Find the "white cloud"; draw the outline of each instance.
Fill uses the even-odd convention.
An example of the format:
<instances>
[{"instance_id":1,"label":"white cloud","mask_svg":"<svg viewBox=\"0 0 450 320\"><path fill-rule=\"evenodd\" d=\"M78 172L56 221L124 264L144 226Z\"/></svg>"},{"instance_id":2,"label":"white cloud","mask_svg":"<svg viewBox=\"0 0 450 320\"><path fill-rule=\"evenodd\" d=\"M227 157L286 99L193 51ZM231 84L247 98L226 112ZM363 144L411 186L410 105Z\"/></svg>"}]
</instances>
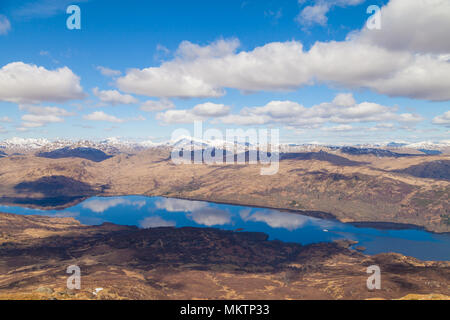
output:
<instances>
[{"instance_id":1,"label":"white cloud","mask_svg":"<svg viewBox=\"0 0 450 320\"><path fill-rule=\"evenodd\" d=\"M234 38L226 40L221 39L214 42L209 45L205 46L201 46L197 44L192 43L188 41L183 41L180 45L176 53L179 59L188 60L196 60L200 58L218 58L225 57L229 55L234 53L240 45L239 39Z\"/></svg>"},{"instance_id":2,"label":"white cloud","mask_svg":"<svg viewBox=\"0 0 450 320\"><path fill-rule=\"evenodd\" d=\"M172 227L176 226L176 222L174 221L169 221L165 220L158 216L154 216L152 217L148 217L140 221L140 226L145 229L163 227Z\"/></svg>"},{"instance_id":3,"label":"white cloud","mask_svg":"<svg viewBox=\"0 0 450 320\"><path fill-rule=\"evenodd\" d=\"M413 52L441 54L446 54L450 53L450 39L448 32L450 29L450 1L446 0L424 0L416 1L390 0L381 10L381 30L375 30L363 29L360 36L363 40L391 50L407 50Z\"/></svg>"},{"instance_id":4,"label":"white cloud","mask_svg":"<svg viewBox=\"0 0 450 320\"><path fill-rule=\"evenodd\" d=\"M11 27L11 25L9 19L5 16L0 14L0 35L5 35L10 31Z\"/></svg>"},{"instance_id":5,"label":"white cloud","mask_svg":"<svg viewBox=\"0 0 450 320\"><path fill-rule=\"evenodd\" d=\"M340 132L350 131L354 129L351 125L347 125L341 124L343 125L340 125L328 128L324 128L325 131Z\"/></svg>"},{"instance_id":6,"label":"white cloud","mask_svg":"<svg viewBox=\"0 0 450 320\"><path fill-rule=\"evenodd\" d=\"M54 70L48 70L42 67L21 62L14 62L3 66L0 70L0 100L3 101L19 103L38 103L46 101L50 101L61 102L74 99L81 99L85 96L80 85L80 78L73 73L69 68L65 67Z\"/></svg>"},{"instance_id":7,"label":"white cloud","mask_svg":"<svg viewBox=\"0 0 450 320\"><path fill-rule=\"evenodd\" d=\"M83 118L87 120L94 121L103 121L117 123L122 123L125 121L112 115L109 115L102 111L97 111L83 117Z\"/></svg>"},{"instance_id":8,"label":"white cloud","mask_svg":"<svg viewBox=\"0 0 450 320\"><path fill-rule=\"evenodd\" d=\"M157 44L156 49L159 52L161 52L167 55L168 53L169 55L170 51L168 48L161 44Z\"/></svg>"},{"instance_id":9,"label":"white cloud","mask_svg":"<svg viewBox=\"0 0 450 320\"><path fill-rule=\"evenodd\" d=\"M230 113L230 107L226 106L222 104L217 104L208 102L206 103L200 104L191 109L185 110L169 110L163 113L158 113L156 118L161 121L165 124L182 123L191 123L197 120L205 120L212 117L222 117Z\"/></svg>"},{"instance_id":10,"label":"white cloud","mask_svg":"<svg viewBox=\"0 0 450 320\"><path fill-rule=\"evenodd\" d=\"M445 32L449 30L450 18L449 2L444 0L429 0L417 1L391 0L388 5L382 8L382 17L387 16L386 24L382 24L382 30L369 30L365 28L351 33L345 41L316 42L309 50L305 50L299 41L276 42L268 43L249 51L238 51L239 43L236 39L217 41L208 45L202 46L185 41L181 43L174 59L164 62L158 67L131 70L124 76L117 80L117 84L122 91L158 97L217 97L223 95L228 87L246 92L294 90L307 85L323 84L351 89L366 88L378 93L390 96L437 101L450 100L450 39ZM325 2L334 6L354 5L363 1L336 1ZM315 4L324 4L323 0Z\"/></svg>"},{"instance_id":11,"label":"white cloud","mask_svg":"<svg viewBox=\"0 0 450 320\"><path fill-rule=\"evenodd\" d=\"M169 110L163 113L159 113L156 115L156 119L161 121L162 123L167 124L174 124L191 123L195 121L205 120L205 118L194 114L189 110Z\"/></svg>"},{"instance_id":12,"label":"white cloud","mask_svg":"<svg viewBox=\"0 0 450 320\"><path fill-rule=\"evenodd\" d=\"M304 7L302 11L299 13L295 19L298 23L304 26L311 26L315 24L318 24L322 26L326 25L328 20L327 15L332 8L336 6L342 7L358 5L366 0L316 0L314 4ZM298 0L299 4L301 5L306 1L302 0Z\"/></svg>"},{"instance_id":13,"label":"white cloud","mask_svg":"<svg viewBox=\"0 0 450 320\"><path fill-rule=\"evenodd\" d=\"M101 74L105 76L112 77L121 75L121 71L117 70L115 70L105 67L101 66L97 66L96 69L100 71Z\"/></svg>"},{"instance_id":14,"label":"white cloud","mask_svg":"<svg viewBox=\"0 0 450 320\"><path fill-rule=\"evenodd\" d=\"M224 88L234 88L248 92L266 90L291 90L316 83L325 83L352 88L369 88L376 92L392 96L401 96L429 100L450 100L450 62L428 55L417 55L406 52L392 51L356 39L340 42L317 43L308 51L304 51L302 44L296 41L270 43L248 52L228 53L223 56L211 57L201 51L196 59L191 53L188 59L179 57L171 61L163 63L160 67L131 71L124 77L118 79L117 83L122 90L150 96L175 97L216 97L224 94ZM198 48L193 52L199 52Z\"/></svg>"},{"instance_id":15,"label":"white cloud","mask_svg":"<svg viewBox=\"0 0 450 320\"><path fill-rule=\"evenodd\" d=\"M27 129L41 127L49 123L60 123L65 121L63 117L72 116L75 114L64 109L56 107L45 106L19 105L19 109L23 111L27 111L29 113L22 116L21 118L23 122L20 128L23 131Z\"/></svg>"},{"instance_id":16,"label":"white cloud","mask_svg":"<svg viewBox=\"0 0 450 320\"><path fill-rule=\"evenodd\" d=\"M30 122L38 124L52 123L63 122L64 120L60 117L53 115L40 115L26 114L21 117L22 120L26 122Z\"/></svg>"},{"instance_id":17,"label":"white cloud","mask_svg":"<svg viewBox=\"0 0 450 320\"><path fill-rule=\"evenodd\" d=\"M31 114L36 115L44 115L65 116L70 116L74 115L74 114L64 109L56 107L43 106L23 105L19 105L19 110L24 110Z\"/></svg>"},{"instance_id":18,"label":"white cloud","mask_svg":"<svg viewBox=\"0 0 450 320\"><path fill-rule=\"evenodd\" d=\"M415 114L405 113L398 113L398 107L389 107L370 102L365 102L357 103L352 94L338 94L332 101L323 103L307 108L297 102L289 101L272 101L261 107L249 107L242 109L239 114L234 114L219 118L216 120L228 124L251 125L258 125L276 123L295 128L301 127L306 128L313 128L330 123L340 125L332 128L336 131L344 129L348 131L350 123L378 122L396 121L402 123L415 123L424 120L421 116Z\"/></svg>"},{"instance_id":19,"label":"white cloud","mask_svg":"<svg viewBox=\"0 0 450 320\"><path fill-rule=\"evenodd\" d=\"M127 104L133 104L138 102L138 100L134 97L130 95L126 94L121 94L119 91L115 90L99 90L96 86L93 90L94 95L98 97L102 102L107 103L112 105Z\"/></svg>"},{"instance_id":20,"label":"white cloud","mask_svg":"<svg viewBox=\"0 0 450 320\"><path fill-rule=\"evenodd\" d=\"M220 117L226 115L230 112L230 107L226 106L222 104L217 104L209 102L205 103L196 105L192 110L192 113L199 116L204 117Z\"/></svg>"},{"instance_id":21,"label":"white cloud","mask_svg":"<svg viewBox=\"0 0 450 320\"><path fill-rule=\"evenodd\" d=\"M318 24L324 26L327 22L327 17L326 15L331 7L325 3L321 3L319 4L305 7L301 12L296 18L296 21L300 24L310 26L308 25Z\"/></svg>"},{"instance_id":22,"label":"white cloud","mask_svg":"<svg viewBox=\"0 0 450 320\"><path fill-rule=\"evenodd\" d=\"M143 111L150 112L168 110L166 109L171 109L175 108L175 105L169 100L164 98L158 101L150 100L149 100L143 103L140 108Z\"/></svg>"},{"instance_id":23,"label":"white cloud","mask_svg":"<svg viewBox=\"0 0 450 320\"><path fill-rule=\"evenodd\" d=\"M443 125L449 127L450 127L450 111L446 111L443 115L438 116L433 119L433 123L439 125Z\"/></svg>"},{"instance_id":24,"label":"white cloud","mask_svg":"<svg viewBox=\"0 0 450 320\"><path fill-rule=\"evenodd\" d=\"M117 80L117 84L120 89L126 92L130 92L149 96L190 98L191 97L218 97L224 94L223 90L208 83L206 80L184 71L184 62L189 61L195 64L196 60L201 59L214 59L224 57L233 53L239 45L239 41L235 39L230 40L219 40L207 46L200 46L187 41L183 41L178 48L175 60L164 63L160 68L133 69L129 70L125 76Z\"/></svg>"}]
</instances>

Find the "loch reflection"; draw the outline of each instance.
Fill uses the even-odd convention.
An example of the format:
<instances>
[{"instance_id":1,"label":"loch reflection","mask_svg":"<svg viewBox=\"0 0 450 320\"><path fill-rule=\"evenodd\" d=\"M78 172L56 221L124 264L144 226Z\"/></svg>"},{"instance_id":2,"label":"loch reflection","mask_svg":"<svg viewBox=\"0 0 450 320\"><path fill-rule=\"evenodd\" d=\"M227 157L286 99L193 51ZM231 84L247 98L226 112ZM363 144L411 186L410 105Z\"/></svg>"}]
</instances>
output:
<instances>
[{"instance_id":1,"label":"loch reflection","mask_svg":"<svg viewBox=\"0 0 450 320\"><path fill-rule=\"evenodd\" d=\"M96 225L108 222L124 225L132 225L142 228L173 227L183 227L216 228L227 230L259 232L263 232L269 235L269 239L306 244L344 239L359 241L357 246L365 248L365 254L375 254L385 252L397 252L424 260L450 260L450 234L435 234L420 230L379 230L371 228L361 228L331 220L326 220L275 210L219 204L197 201L154 197L130 196L104 198L94 197L67 209L47 211L18 207L0 206L0 211L5 212L28 215L45 215L55 217L72 217L84 224Z\"/></svg>"}]
</instances>

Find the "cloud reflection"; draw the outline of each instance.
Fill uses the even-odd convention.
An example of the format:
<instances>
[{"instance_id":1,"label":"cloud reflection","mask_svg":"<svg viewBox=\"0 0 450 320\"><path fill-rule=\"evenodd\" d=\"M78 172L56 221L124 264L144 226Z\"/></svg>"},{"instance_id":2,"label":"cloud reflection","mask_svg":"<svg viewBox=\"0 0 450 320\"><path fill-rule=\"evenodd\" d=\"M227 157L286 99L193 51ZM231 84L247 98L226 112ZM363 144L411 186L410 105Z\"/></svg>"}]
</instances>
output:
<instances>
[{"instance_id":1,"label":"cloud reflection","mask_svg":"<svg viewBox=\"0 0 450 320\"><path fill-rule=\"evenodd\" d=\"M158 216L154 216L152 217L148 217L141 221L140 222L140 227L147 229L151 228L164 227L172 227L176 226L176 222L172 221L169 221L165 220Z\"/></svg>"},{"instance_id":2,"label":"cloud reflection","mask_svg":"<svg viewBox=\"0 0 450 320\"><path fill-rule=\"evenodd\" d=\"M292 231L298 229L304 225L309 220L308 217L303 216L296 214L287 213L270 210L271 211L258 211L252 214L251 215L251 210L242 210L240 212L241 220L246 221L263 222L273 228L283 228Z\"/></svg>"},{"instance_id":3,"label":"cloud reflection","mask_svg":"<svg viewBox=\"0 0 450 320\"><path fill-rule=\"evenodd\" d=\"M186 200L180 199L162 199L164 200L156 201L155 204L158 209L162 209L167 211L170 212L191 212L204 208L208 207L207 203L203 202Z\"/></svg>"},{"instance_id":4,"label":"cloud reflection","mask_svg":"<svg viewBox=\"0 0 450 320\"><path fill-rule=\"evenodd\" d=\"M225 225L231 223L231 216L229 212L222 210L210 207L206 207L195 211L189 216L198 224L208 226Z\"/></svg>"},{"instance_id":5,"label":"cloud reflection","mask_svg":"<svg viewBox=\"0 0 450 320\"><path fill-rule=\"evenodd\" d=\"M140 200L134 201L122 198L112 198L108 199L96 199L85 202L82 205L82 207L90 210L96 213L102 213L107 210L111 208L115 207L119 205L129 205L134 206L140 209L146 204L146 200Z\"/></svg>"}]
</instances>

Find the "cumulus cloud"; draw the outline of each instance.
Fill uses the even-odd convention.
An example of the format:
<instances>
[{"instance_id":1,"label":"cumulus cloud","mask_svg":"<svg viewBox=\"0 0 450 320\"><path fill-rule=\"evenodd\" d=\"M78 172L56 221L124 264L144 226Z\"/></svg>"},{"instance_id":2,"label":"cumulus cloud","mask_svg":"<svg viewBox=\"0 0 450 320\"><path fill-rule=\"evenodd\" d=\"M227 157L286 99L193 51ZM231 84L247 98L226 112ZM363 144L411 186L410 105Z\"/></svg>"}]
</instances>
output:
<instances>
[{"instance_id":1,"label":"cumulus cloud","mask_svg":"<svg viewBox=\"0 0 450 320\"><path fill-rule=\"evenodd\" d=\"M235 114L222 117L216 120L228 124L251 125L257 125L277 123L290 127L296 127L313 128L324 125L328 123L340 125L332 128L335 130L349 130L349 123L380 122L394 121L402 123L414 123L424 120L420 115L408 113L398 113L398 108L385 106L376 103L368 102L357 103L352 94L338 94L332 101L323 103L307 108L297 102L289 101L272 101L264 106L243 108L239 114Z\"/></svg>"},{"instance_id":2,"label":"cumulus cloud","mask_svg":"<svg viewBox=\"0 0 450 320\"><path fill-rule=\"evenodd\" d=\"M158 101L152 100L145 101L141 106L140 109L147 112L161 111L175 108L175 106L170 100L166 99L162 99Z\"/></svg>"},{"instance_id":3,"label":"cumulus cloud","mask_svg":"<svg viewBox=\"0 0 450 320\"><path fill-rule=\"evenodd\" d=\"M327 128L324 128L325 131L338 132L352 131L354 128L350 125L346 125L342 124L342 125L335 126Z\"/></svg>"},{"instance_id":4,"label":"cumulus cloud","mask_svg":"<svg viewBox=\"0 0 450 320\"><path fill-rule=\"evenodd\" d=\"M11 25L9 19L5 16L0 14L0 35L5 35L10 31L11 27Z\"/></svg>"},{"instance_id":5,"label":"cumulus cloud","mask_svg":"<svg viewBox=\"0 0 450 320\"><path fill-rule=\"evenodd\" d=\"M124 76L117 79L117 85L122 91L150 96L191 98L196 97L217 97L223 95L228 87L246 92L292 90L308 85L323 84L351 89L366 88L384 95L436 101L450 100L450 39L443 30L449 30L450 13L448 0L428 0L409 2L401 0L391 0L388 5L382 8L382 16L388 15L387 27L383 25L382 30L371 30L363 29L353 33L344 41L317 42L309 50L305 50L301 42L297 41L277 42L268 43L249 51L238 51L239 43L236 39L222 40L203 46L187 42L181 43L174 59L164 62L158 67L131 70ZM336 6L356 4L360 1L331 1ZM390 24L396 31L391 33ZM419 24L415 25L416 20L420 20ZM413 9L405 9L411 5ZM410 28L402 28L411 24Z\"/></svg>"},{"instance_id":6,"label":"cumulus cloud","mask_svg":"<svg viewBox=\"0 0 450 320\"><path fill-rule=\"evenodd\" d=\"M39 115L27 114L21 117L22 120L28 122L36 123L37 124L42 125L46 123L50 123L63 122L63 119L57 116L53 115Z\"/></svg>"},{"instance_id":7,"label":"cumulus cloud","mask_svg":"<svg viewBox=\"0 0 450 320\"><path fill-rule=\"evenodd\" d=\"M112 77L121 75L121 71L117 70L115 70L105 67L101 66L97 66L96 68L101 74L105 76Z\"/></svg>"},{"instance_id":8,"label":"cumulus cloud","mask_svg":"<svg viewBox=\"0 0 450 320\"><path fill-rule=\"evenodd\" d=\"M207 82L208 80L183 71L185 61L196 64L197 60L210 59L220 59L233 53L239 45L239 41L235 39L230 40L219 40L207 46L201 46L184 40L180 45L176 53L176 58L172 61L166 62L159 68L133 69L129 70L125 76L118 79L117 84L120 89L126 92L130 92L149 96L189 98L192 97L218 97L224 94L223 89L217 87Z\"/></svg>"},{"instance_id":9,"label":"cumulus cloud","mask_svg":"<svg viewBox=\"0 0 450 320\"><path fill-rule=\"evenodd\" d=\"M172 227L176 226L176 222L174 221L168 221L158 216L154 216L152 217L148 217L140 221L140 227L145 229L163 227Z\"/></svg>"},{"instance_id":10,"label":"cumulus cloud","mask_svg":"<svg viewBox=\"0 0 450 320\"><path fill-rule=\"evenodd\" d=\"M122 123L125 121L112 115L106 114L105 112L101 111L97 111L90 114L84 116L82 117L86 120L93 121L102 121L116 123Z\"/></svg>"},{"instance_id":11,"label":"cumulus cloud","mask_svg":"<svg viewBox=\"0 0 450 320\"><path fill-rule=\"evenodd\" d=\"M300 13L296 18L296 21L300 24L310 26L314 24L318 24L324 26L327 22L327 17L326 15L330 9L329 5L325 3L321 3L311 6L306 6Z\"/></svg>"},{"instance_id":12,"label":"cumulus cloud","mask_svg":"<svg viewBox=\"0 0 450 320\"><path fill-rule=\"evenodd\" d=\"M442 125L448 127L450 127L450 111L446 111L443 115L438 116L433 119L433 123L438 125Z\"/></svg>"},{"instance_id":13,"label":"cumulus cloud","mask_svg":"<svg viewBox=\"0 0 450 320\"><path fill-rule=\"evenodd\" d=\"M222 104L217 104L209 102L201 104L199 104L195 106L192 110L192 113L199 116L204 117L220 117L226 115L230 112L230 107Z\"/></svg>"},{"instance_id":14,"label":"cumulus cloud","mask_svg":"<svg viewBox=\"0 0 450 320\"><path fill-rule=\"evenodd\" d=\"M34 115L44 115L65 116L71 116L75 114L62 108L46 106L21 105L19 105L19 110L26 111L31 114Z\"/></svg>"},{"instance_id":15,"label":"cumulus cloud","mask_svg":"<svg viewBox=\"0 0 450 320\"><path fill-rule=\"evenodd\" d=\"M156 118L165 124L182 123L191 123L198 120L205 120L209 118L222 117L229 114L231 108L222 104L217 104L208 102L206 103L200 104L191 109L185 110L169 110L163 113L158 113Z\"/></svg>"},{"instance_id":16,"label":"cumulus cloud","mask_svg":"<svg viewBox=\"0 0 450 320\"><path fill-rule=\"evenodd\" d=\"M119 91L115 90L99 90L96 86L93 90L94 95L98 97L102 102L113 105L126 104L133 104L138 102L138 100L134 97L130 95L126 94L121 94Z\"/></svg>"},{"instance_id":17,"label":"cumulus cloud","mask_svg":"<svg viewBox=\"0 0 450 320\"><path fill-rule=\"evenodd\" d=\"M74 114L64 109L56 107L44 106L23 105L19 105L19 110L29 112L20 118L24 121L21 126L22 131L25 129L41 127L49 123L59 123L64 122L64 117L73 116Z\"/></svg>"},{"instance_id":18,"label":"cumulus cloud","mask_svg":"<svg viewBox=\"0 0 450 320\"><path fill-rule=\"evenodd\" d=\"M381 8L382 26L380 30L375 30L363 29L360 36L365 41L392 50L407 50L411 52L443 54L450 54L450 38L447 31L450 30L450 2L446 0L427 0L415 1L391 0L385 6Z\"/></svg>"},{"instance_id":19,"label":"cumulus cloud","mask_svg":"<svg viewBox=\"0 0 450 320\"><path fill-rule=\"evenodd\" d=\"M0 101L4 101L18 103L38 103L48 101L61 102L76 99L81 99L85 96L82 88L80 84L80 78L72 72L69 68L65 67L54 70L48 70L43 67L38 66L21 62L14 62L3 66L0 70Z\"/></svg>"}]
</instances>

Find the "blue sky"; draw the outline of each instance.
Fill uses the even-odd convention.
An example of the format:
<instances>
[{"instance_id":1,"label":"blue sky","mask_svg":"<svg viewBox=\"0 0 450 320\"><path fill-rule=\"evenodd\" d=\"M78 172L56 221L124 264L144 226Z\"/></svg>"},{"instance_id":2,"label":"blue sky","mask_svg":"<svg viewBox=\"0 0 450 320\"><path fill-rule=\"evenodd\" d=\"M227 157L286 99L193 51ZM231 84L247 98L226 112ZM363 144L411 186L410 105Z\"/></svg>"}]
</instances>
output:
<instances>
[{"instance_id":1,"label":"blue sky","mask_svg":"<svg viewBox=\"0 0 450 320\"><path fill-rule=\"evenodd\" d=\"M448 37L450 14L448 1L430 0L426 7L403 0L378 1L374 0L305 0L149 1L130 0L125 2L100 0L71 1L35 0L19 1L3 0L0 5L0 140L15 137L33 138L100 139L111 137L160 140L168 139L176 128L192 129L193 120L203 120L206 126L221 129L240 127L245 128L279 128L284 142L365 143L392 141L449 141L450 113L450 41ZM81 30L68 30L66 9L71 3L81 7ZM370 15L365 12L369 4L381 7L381 30L369 30L364 26ZM423 15L419 25L411 25L410 16L415 13Z\"/></svg>"}]
</instances>

